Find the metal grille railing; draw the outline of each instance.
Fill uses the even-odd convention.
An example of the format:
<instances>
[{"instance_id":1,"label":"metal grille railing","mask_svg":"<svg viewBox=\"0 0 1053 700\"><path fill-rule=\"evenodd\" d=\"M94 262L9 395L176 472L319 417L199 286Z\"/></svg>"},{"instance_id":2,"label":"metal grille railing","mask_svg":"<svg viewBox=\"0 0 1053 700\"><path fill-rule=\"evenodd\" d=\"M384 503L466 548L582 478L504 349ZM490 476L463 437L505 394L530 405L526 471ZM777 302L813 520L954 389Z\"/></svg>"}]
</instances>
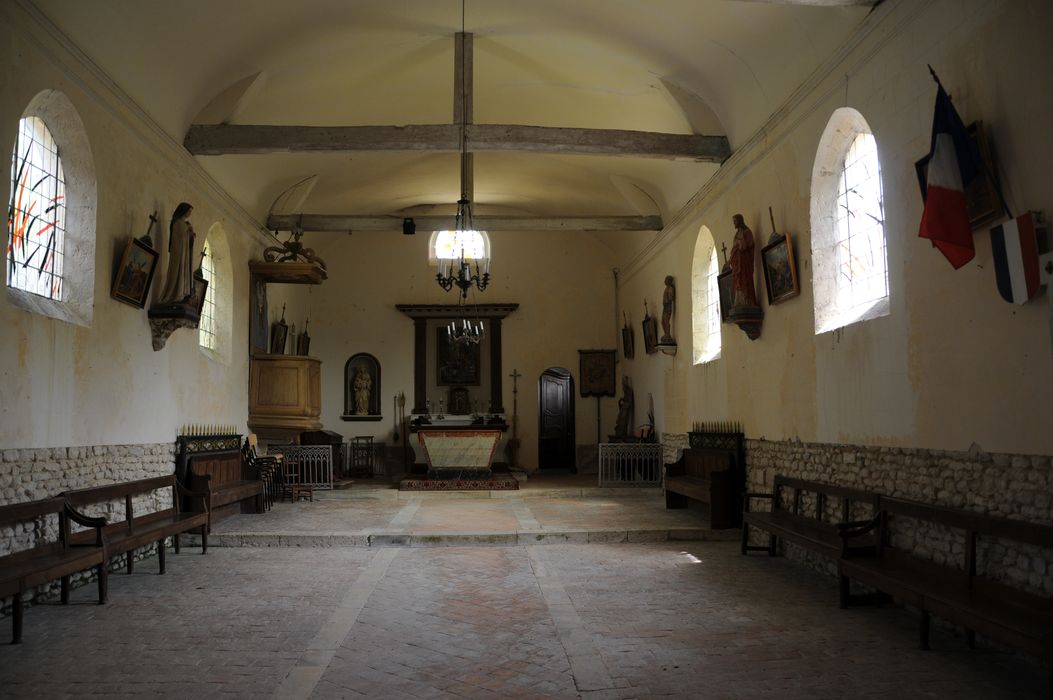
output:
<instances>
[{"instance_id":1,"label":"metal grille railing","mask_svg":"<svg viewBox=\"0 0 1053 700\"><path fill-rule=\"evenodd\" d=\"M625 486L648 487L661 486L663 478L662 459L662 445L653 443L599 443L599 486Z\"/></svg>"},{"instance_id":2,"label":"metal grille railing","mask_svg":"<svg viewBox=\"0 0 1053 700\"><path fill-rule=\"evenodd\" d=\"M300 483L311 486L315 489L333 489L333 448L329 445L273 445L268 447L268 454L282 454L286 463L300 475Z\"/></svg>"}]
</instances>

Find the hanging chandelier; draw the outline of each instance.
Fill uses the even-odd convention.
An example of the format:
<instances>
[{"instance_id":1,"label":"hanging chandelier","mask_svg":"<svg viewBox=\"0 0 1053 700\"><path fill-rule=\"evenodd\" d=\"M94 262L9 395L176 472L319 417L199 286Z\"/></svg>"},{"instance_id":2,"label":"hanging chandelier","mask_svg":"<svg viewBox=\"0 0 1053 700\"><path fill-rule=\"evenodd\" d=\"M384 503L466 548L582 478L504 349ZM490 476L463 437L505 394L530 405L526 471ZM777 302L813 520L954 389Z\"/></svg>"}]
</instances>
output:
<instances>
[{"instance_id":1,"label":"hanging chandelier","mask_svg":"<svg viewBox=\"0 0 1053 700\"><path fill-rule=\"evenodd\" d=\"M438 231L437 242L441 248L445 239L456 257L439 258L436 281L443 290L449 291L455 286L460 289L462 300L466 300L470 289L475 288L481 292L487 288L490 279L489 268L490 261L484 238L485 232L476 231L472 226L471 203L462 191L462 198L458 201L454 231Z\"/></svg>"},{"instance_id":2,"label":"hanging chandelier","mask_svg":"<svg viewBox=\"0 0 1053 700\"><path fill-rule=\"evenodd\" d=\"M466 319L461 319L459 324L457 320L450 322L446 328L448 337L451 343L455 344L472 345L478 345L484 337L484 328L482 320L477 320L473 322Z\"/></svg>"},{"instance_id":3,"label":"hanging chandelier","mask_svg":"<svg viewBox=\"0 0 1053 700\"><path fill-rule=\"evenodd\" d=\"M467 149L467 127L469 119L469 105L466 97L471 88L465 87L461 90L459 115L460 191L453 231L439 231L436 238L437 250L445 250L445 254L439 258L436 281L443 290L448 292L455 286L460 290L462 301L467 299L469 290L474 288L481 292L487 288L490 280L489 268L490 253L485 231L477 231L473 226L472 209L472 160ZM462 50L458 67L461 85L465 86L466 76L465 56ZM462 26L458 40L462 42L464 35L464 0L462 0Z\"/></svg>"}]
</instances>

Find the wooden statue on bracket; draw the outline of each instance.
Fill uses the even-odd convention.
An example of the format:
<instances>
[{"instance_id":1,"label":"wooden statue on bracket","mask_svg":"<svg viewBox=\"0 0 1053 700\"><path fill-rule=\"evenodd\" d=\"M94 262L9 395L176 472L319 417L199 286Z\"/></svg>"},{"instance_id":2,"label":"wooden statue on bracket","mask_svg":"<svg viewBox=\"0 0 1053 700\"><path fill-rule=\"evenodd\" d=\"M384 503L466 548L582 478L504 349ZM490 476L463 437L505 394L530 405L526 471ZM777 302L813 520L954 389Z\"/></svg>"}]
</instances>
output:
<instances>
[{"instance_id":1,"label":"wooden statue on bracket","mask_svg":"<svg viewBox=\"0 0 1053 700\"><path fill-rule=\"evenodd\" d=\"M746 225L742 214L735 214L732 219L736 230L729 263L732 273L731 289L732 293L731 306L727 319L741 328L751 340L755 340L760 334L762 320L764 315L758 303L755 284L755 243L752 230Z\"/></svg>"}]
</instances>

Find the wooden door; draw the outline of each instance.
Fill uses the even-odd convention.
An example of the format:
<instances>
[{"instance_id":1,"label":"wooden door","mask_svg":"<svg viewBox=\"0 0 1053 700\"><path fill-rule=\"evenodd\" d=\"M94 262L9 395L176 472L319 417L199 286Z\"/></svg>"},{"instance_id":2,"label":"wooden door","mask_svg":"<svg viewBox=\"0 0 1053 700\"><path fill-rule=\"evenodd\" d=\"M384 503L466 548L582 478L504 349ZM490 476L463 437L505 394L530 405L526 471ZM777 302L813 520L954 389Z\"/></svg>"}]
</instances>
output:
<instances>
[{"instance_id":1,"label":"wooden door","mask_svg":"<svg viewBox=\"0 0 1053 700\"><path fill-rule=\"evenodd\" d=\"M549 368L543 372L538 381L539 429L538 457L540 470L565 470L576 471L575 442L574 380L568 371L562 368Z\"/></svg>"}]
</instances>

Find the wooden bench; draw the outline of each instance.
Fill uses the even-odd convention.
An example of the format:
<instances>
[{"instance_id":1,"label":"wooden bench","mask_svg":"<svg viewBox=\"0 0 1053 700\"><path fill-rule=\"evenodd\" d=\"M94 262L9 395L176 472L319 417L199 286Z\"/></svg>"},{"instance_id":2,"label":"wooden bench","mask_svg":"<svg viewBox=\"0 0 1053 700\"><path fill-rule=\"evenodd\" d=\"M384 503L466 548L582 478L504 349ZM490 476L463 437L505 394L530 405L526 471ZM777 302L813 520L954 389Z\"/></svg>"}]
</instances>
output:
<instances>
[{"instance_id":1,"label":"wooden bench","mask_svg":"<svg viewBox=\"0 0 1053 700\"><path fill-rule=\"evenodd\" d=\"M935 615L965 627L970 648L974 645L977 632L1033 655L1050 667L1053 663L1053 595L1030 592L994 579L984 572L981 542L1016 543L1053 550L1053 526L1030 523L890 497L879 497L877 517L866 524L844 530L842 534L847 544L876 532L878 547L868 556L851 556L839 560L841 604L845 608L850 602L850 584L853 580L884 592L916 608L921 612L920 645L925 650L929 645L930 616ZM962 551L958 563L940 563L894 547L891 531L898 521L901 527L904 519L926 526L918 529L918 538L943 538L939 549L950 552Z\"/></svg>"},{"instance_id":2,"label":"wooden bench","mask_svg":"<svg viewBox=\"0 0 1053 700\"><path fill-rule=\"evenodd\" d=\"M210 493L210 509L209 528L225 518L238 513L261 513L264 509L264 495L265 485L260 476L242 457L240 434L205 436L180 436L177 442L177 476L188 490ZM199 503L187 501L184 510L188 512L198 512L202 509Z\"/></svg>"},{"instance_id":3,"label":"wooden bench","mask_svg":"<svg viewBox=\"0 0 1053 700\"><path fill-rule=\"evenodd\" d=\"M771 493L745 493L743 500L743 513L741 551L744 555L751 551L765 551L774 557L779 538L835 560L847 554L849 548L853 552L864 553L876 549L876 536L872 535L849 542L841 537L841 529L869 521L852 521L854 507L861 505L868 508L866 515L871 519L876 513L877 494L848 487L775 475ZM749 545L749 530L750 526L769 533L768 546ZM751 510L751 500L769 500L770 508L764 512ZM801 512L807 494L809 512ZM785 490L792 490L792 498L786 499ZM837 507L830 508L833 501Z\"/></svg>"},{"instance_id":4,"label":"wooden bench","mask_svg":"<svg viewBox=\"0 0 1053 700\"><path fill-rule=\"evenodd\" d=\"M157 543L159 573L165 574L165 539L172 536L176 554L180 551L179 534L195 531L201 535L202 554L207 553L207 536L209 516L209 493L185 490L173 474L170 475L68 491L62 494L72 506L81 507L113 501L124 501L124 519L109 523L105 528L105 554L108 562L121 554L126 554L126 569L129 574L133 573L134 550ZM161 490L171 490L172 506L162 510L137 514L133 511L133 497ZM199 512L183 512L180 505L181 497L199 500L202 508ZM71 545L89 544L90 530L72 534Z\"/></svg>"},{"instance_id":5,"label":"wooden bench","mask_svg":"<svg viewBox=\"0 0 1053 700\"><path fill-rule=\"evenodd\" d=\"M23 623L23 594L38 586L61 579L61 599L64 604L69 602L70 576L75 573L93 568L97 568L98 598L100 604L105 603L107 595L107 574L105 564L104 536L105 519L87 517L73 509L64 498L58 497L43 500L4 506L0 506L0 528L33 522L57 513L59 540L0 556L0 599L13 595L13 643L21 642ZM94 541L89 547L71 547L70 520L93 530L87 531Z\"/></svg>"},{"instance_id":6,"label":"wooden bench","mask_svg":"<svg viewBox=\"0 0 1053 700\"><path fill-rule=\"evenodd\" d=\"M703 448L688 448L683 451L683 457L674 464L667 465L664 486L667 509L687 508L692 500L708 504L710 515L710 526L715 529L724 529L736 526L737 507L735 456L727 450Z\"/></svg>"}]
</instances>

